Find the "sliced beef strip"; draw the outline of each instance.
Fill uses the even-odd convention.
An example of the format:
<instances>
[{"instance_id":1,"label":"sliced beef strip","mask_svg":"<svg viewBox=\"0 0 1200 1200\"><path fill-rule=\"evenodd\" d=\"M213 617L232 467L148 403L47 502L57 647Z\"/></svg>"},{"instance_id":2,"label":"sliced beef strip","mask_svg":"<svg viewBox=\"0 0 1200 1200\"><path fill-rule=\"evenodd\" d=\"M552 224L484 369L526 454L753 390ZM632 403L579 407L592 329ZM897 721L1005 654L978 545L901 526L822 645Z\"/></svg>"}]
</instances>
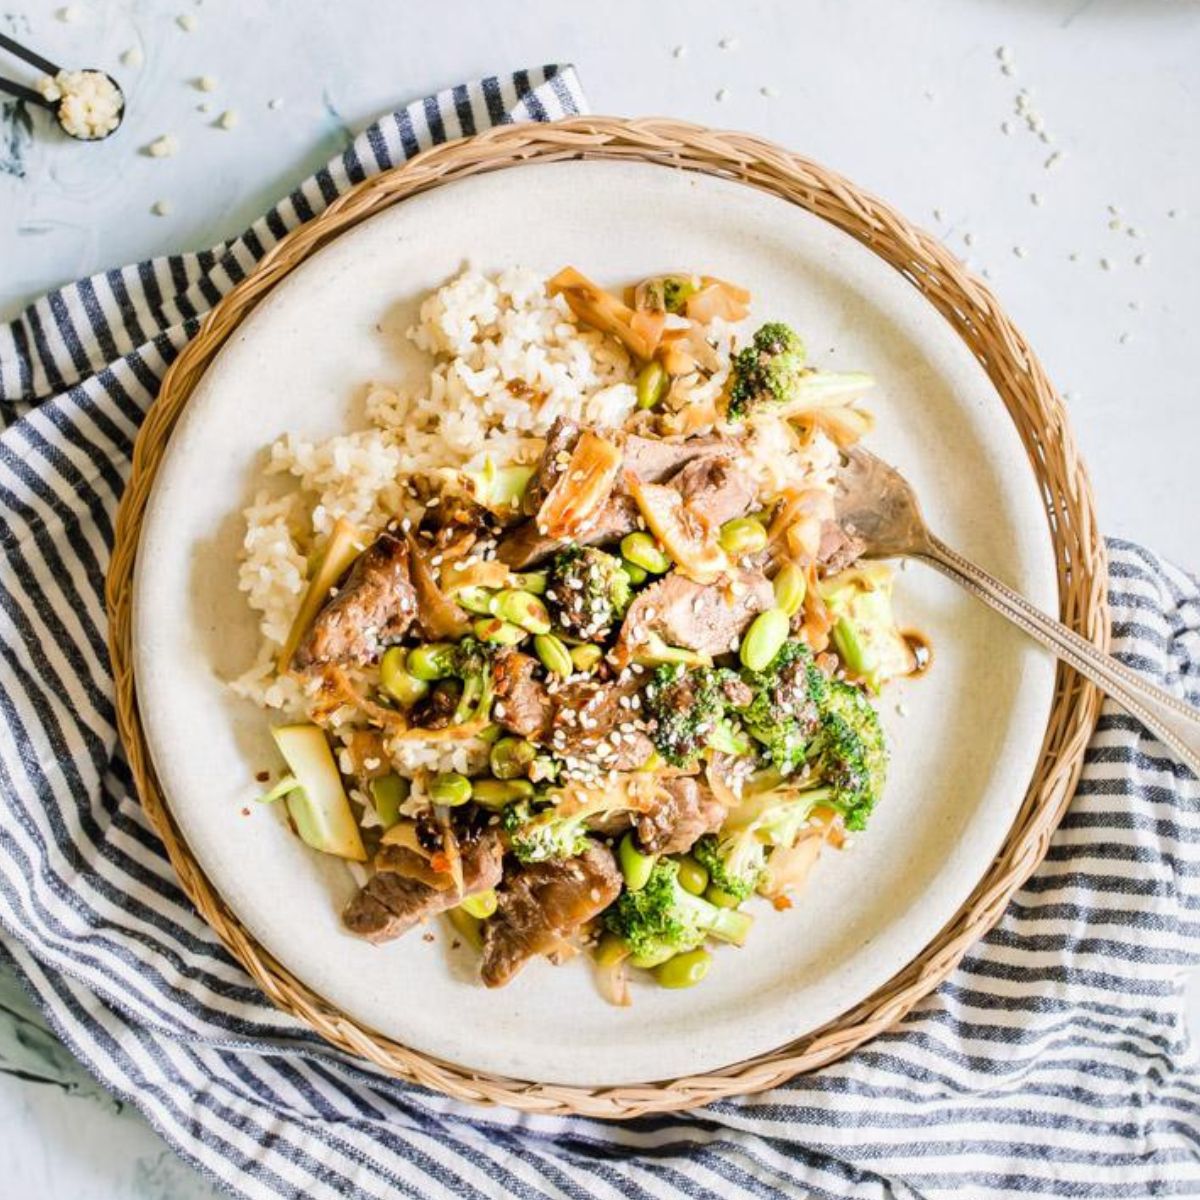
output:
<instances>
[{"instance_id":1,"label":"sliced beef strip","mask_svg":"<svg viewBox=\"0 0 1200 1200\"><path fill-rule=\"evenodd\" d=\"M594 760L604 768L616 770L633 770L643 765L653 749L652 741L640 730L620 726L632 726L638 714L630 703L644 682L640 676L630 672L614 682L608 683L591 680L582 680L564 685L553 695L554 713L548 744L557 754Z\"/></svg>"},{"instance_id":2,"label":"sliced beef strip","mask_svg":"<svg viewBox=\"0 0 1200 1200\"><path fill-rule=\"evenodd\" d=\"M731 584L701 585L677 573L670 574L641 592L627 611L620 636L620 644L628 650L646 642L649 633L658 633L667 644L714 656L729 652L755 617L773 605L774 597L771 582L758 571L742 570L736 573Z\"/></svg>"},{"instance_id":3,"label":"sliced beef strip","mask_svg":"<svg viewBox=\"0 0 1200 1200\"><path fill-rule=\"evenodd\" d=\"M505 986L531 957L554 951L559 944L614 901L620 891L623 879L611 850L595 841L584 854L576 858L531 864L511 873L498 893L498 910L485 926L481 974L487 987Z\"/></svg>"},{"instance_id":4,"label":"sliced beef strip","mask_svg":"<svg viewBox=\"0 0 1200 1200\"><path fill-rule=\"evenodd\" d=\"M833 520L826 520L822 525L817 555L817 562L825 574L833 574L846 569L859 559L865 549L865 543L859 537L843 528L839 523Z\"/></svg>"},{"instance_id":5,"label":"sliced beef strip","mask_svg":"<svg viewBox=\"0 0 1200 1200\"><path fill-rule=\"evenodd\" d=\"M631 471L646 484L662 482L693 461L719 452L728 446L727 440L717 437L695 437L679 441L669 441L626 434L620 441L623 455L622 471ZM559 459L571 451L581 432L579 425L561 417L550 428L545 449L526 491L523 508L532 519L567 463ZM619 482L609 500L599 511L595 519L573 540L582 545L600 545L616 541L637 528L638 509ZM530 519L508 532L500 541L496 556L513 569L523 570L540 562L568 543L540 534L534 521Z\"/></svg>"},{"instance_id":6,"label":"sliced beef strip","mask_svg":"<svg viewBox=\"0 0 1200 1200\"><path fill-rule=\"evenodd\" d=\"M732 456L712 454L695 459L686 466L670 481L670 485L679 492L689 511L698 516L714 529L728 521L745 515L753 506L756 492L754 484Z\"/></svg>"},{"instance_id":7,"label":"sliced beef strip","mask_svg":"<svg viewBox=\"0 0 1200 1200\"><path fill-rule=\"evenodd\" d=\"M554 703L545 685L533 677L538 661L514 649L499 655L494 670L494 684L497 701L493 708L493 715L498 723L509 731L522 737L539 740L549 731L554 715Z\"/></svg>"},{"instance_id":8,"label":"sliced beef strip","mask_svg":"<svg viewBox=\"0 0 1200 1200\"><path fill-rule=\"evenodd\" d=\"M666 794L661 802L652 810L639 816L636 822L637 834L642 847L650 854L670 854L683 853L690 849L702 835L718 830L726 818L727 810L712 794L709 789L692 777L680 776L662 780L662 786Z\"/></svg>"},{"instance_id":9,"label":"sliced beef strip","mask_svg":"<svg viewBox=\"0 0 1200 1200\"><path fill-rule=\"evenodd\" d=\"M301 669L327 664L364 665L376 659L387 645L401 639L416 615L416 596L409 574L408 548L404 540L385 531L357 560L338 592L320 611L300 643L293 658L294 665Z\"/></svg>"},{"instance_id":10,"label":"sliced beef strip","mask_svg":"<svg viewBox=\"0 0 1200 1200\"><path fill-rule=\"evenodd\" d=\"M453 887L440 891L417 879L408 877L394 864L386 869L379 870L349 904L343 914L343 922L350 931L374 943L382 943L400 936L418 923L459 904L460 898ZM495 887L501 881L503 852L498 835L489 831L462 846L462 862L465 893L469 895Z\"/></svg>"},{"instance_id":11,"label":"sliced beef strip","mask_svg":"<svg viewBox=\"0 0 1200 1200\"><path fill-rule=\"evenodd\" d=\"M558 417L547 432L545 446L525 491L522 503L522 510L526 516L532 517L539 509L564 469L581 432L579 425L568 417Z\"/></svg>"}]
</instances>

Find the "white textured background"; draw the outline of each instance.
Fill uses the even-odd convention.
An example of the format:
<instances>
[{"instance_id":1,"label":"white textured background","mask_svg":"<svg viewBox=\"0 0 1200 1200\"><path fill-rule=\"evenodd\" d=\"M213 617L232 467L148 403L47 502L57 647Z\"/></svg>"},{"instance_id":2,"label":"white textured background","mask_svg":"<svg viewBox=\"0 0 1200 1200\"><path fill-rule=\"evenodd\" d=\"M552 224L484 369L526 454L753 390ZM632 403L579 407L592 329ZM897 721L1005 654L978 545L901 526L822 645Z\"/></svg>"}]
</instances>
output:
<instances>
[{"instance_id":1,"label":"white textured background","mask_svg":"<svg viewBox=\"0 0 1200 1200\"><path fill-rule=\"evenodd\" d=\"M120 135L99 147L67 143L36 114L33 140L0 125L0 319L47 288L101 268L181 248L205 248L236 232L382 110L471 76L549 61L575 62L597 112L671 115L764 134L838 169L941 237L989 278L1064 392L1094 481L1104 530L1149 544L1193 569L1200 566L1200 516L1191 489L1200 438L1195 329L1200 313L1200 6L1187 0L741 0L611 0L595 6L548 0L461 0L457 3L288 0L76 0L77 20L61 22L58 3L12 0L0 14L0 27L65 64L107 68L125 84L131 108ZM0 993L0 1199L190 1200L209 1191L137 1118L116 1113L32 1024L14 988ZM177 157L154 160L139 151L167 131L181 142ZM1050 140L1043 140L1015 110L1021 88ZM140 70L120 65L120 54L135 45L145 53ZM240 117L231 132L213 126L226 108ZM201 74L215 77L218 90L203 95L194 84ZM185 11L197 19L190 34L175 22ZM1012 75L1001 70L1000 46L1010 50ZM151 215L158 200L170 203L170 216Z\"/></svg>"}]
</instances>

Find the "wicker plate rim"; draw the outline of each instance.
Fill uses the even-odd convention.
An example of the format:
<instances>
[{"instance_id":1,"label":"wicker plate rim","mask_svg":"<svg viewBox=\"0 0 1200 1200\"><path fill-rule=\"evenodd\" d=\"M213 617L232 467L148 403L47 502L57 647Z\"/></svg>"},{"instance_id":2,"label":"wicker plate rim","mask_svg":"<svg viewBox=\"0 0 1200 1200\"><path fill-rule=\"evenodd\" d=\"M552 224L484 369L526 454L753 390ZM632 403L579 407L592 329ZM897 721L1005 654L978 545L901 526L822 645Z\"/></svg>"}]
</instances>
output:
<instances>
[{"instance_id":1,"label":"wicker plate rim","mask_svg":"<svg viewBox=\"0 0 1200 1200\"><path fill-rule=\"evenodd\" d=\"M355 186L274 246L205 318L199 331L170 367L136 440L130 479L120 504L106 591L118 724L140 798L185 891L207 923L275 1005L307 1024L339 1050L365 1059L385 1072L470 1102L505 1105L546 1115L571 1113L613 1119L701 1106L726 1097L762 1091L836 1060L893 1025L950 973L970 947L998 921L1012 895L1039 864L1074 788L1101 700L1095 688L1061 666L1042 752L1025 799L998 857L956 916L911 963L860 1004L797 1042L715 1072L652 1084L598 1088L530 1082L473 1071L417 1052L350 1019L289 973L249 935L194 861L159 790L139 714L132 664L132 600L134 569L143 515L169 437L204 370L238 324L278 281L336 235L405 198L474 174L536 162L588 159L642 161L734 179L799 205L855 237L906 277L953 327L987 371L1021 436L1042 493L1054 545L1062 620L1101 647L1108 642L1105 546L1097 530L1092 492L1062 405L1039 362L986 286L969 274L947 249L886 205L834 172L756 136L708 129L676 120L585 117L548 124L508 125L434 148Z\"/></svg>"}]
</instances>

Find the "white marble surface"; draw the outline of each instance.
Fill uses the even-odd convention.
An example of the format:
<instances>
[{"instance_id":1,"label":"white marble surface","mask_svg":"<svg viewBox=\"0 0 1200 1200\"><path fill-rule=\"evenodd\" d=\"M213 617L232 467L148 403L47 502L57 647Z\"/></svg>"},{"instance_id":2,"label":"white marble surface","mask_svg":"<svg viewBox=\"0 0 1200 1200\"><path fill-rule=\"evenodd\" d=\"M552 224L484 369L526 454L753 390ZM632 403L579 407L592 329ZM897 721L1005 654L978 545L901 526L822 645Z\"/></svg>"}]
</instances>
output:
<instances>
[{"instance_id":1,"label":"white marble surface","mask_svg":"<svg viewBox=\"0 0 1200 1200\"><path fill-rule=\"evenodd\" d=\"M382 109L471 75L547 61L574 61L598 112L665 113L765 134L825 162L889 200L989 274L999 294L1065 393L1095 485L1104 529L1151 544L1193 568L1200 566L1200 510L1188 492L1200 437L1193 326L1200 309L1200 5L1183 0L824 0L724 3L713 0L617 0L587 7L550 0L471 0L454 4L295 0L76 0L77 20L59 21L60 0L16 0L0 13L0 26L68 65L101 65L123 81L131 104L125 129L107 145L80 146L58 137L37 113L31 141L9 122L0 127L0 319L52 285L97 269L183 247L202 248L234 233ZM0 1196L85 1200L204 1196L208 1186L173 1158L138 1116L116 1111L25 1017L0 1016ZM180 139L177 157L153 160L140 150L167 131ZM1044 142L1015 108L1022 87L1050 140ZM144 52L142 68L121 65L120 54L135 45ZM227 108L239 115L232 131L213 125ZM210 95L195 86L203 74L218 82ZM196 17L192 33L176 24L183 12ZM1012 74L1002 71L1000 46L1009 48ZM169 202L170 216L150 212L158 200Z\"/></svg>"}]
</instances>

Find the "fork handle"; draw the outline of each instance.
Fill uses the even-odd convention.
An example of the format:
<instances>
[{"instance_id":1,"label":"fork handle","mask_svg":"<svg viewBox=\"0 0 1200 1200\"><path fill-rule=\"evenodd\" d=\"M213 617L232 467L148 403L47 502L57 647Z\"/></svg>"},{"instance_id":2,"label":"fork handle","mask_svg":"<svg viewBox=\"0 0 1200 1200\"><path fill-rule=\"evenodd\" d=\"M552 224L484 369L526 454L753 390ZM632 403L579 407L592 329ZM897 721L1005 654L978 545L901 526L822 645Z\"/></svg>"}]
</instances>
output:
<instances>
[{"instance_id":1,"label":"fork handle","mask_svg":"<svg viewBox=\"0 0 1200 1200\"><path fill-rule=\"evenodd\" d=\"M1200 712L1143 679L1127 667L1033 605L1000 581L931 535L920 556L996 610L1080 673L1134 716L1200 778Z\"/></svg>"}]
</instances>

